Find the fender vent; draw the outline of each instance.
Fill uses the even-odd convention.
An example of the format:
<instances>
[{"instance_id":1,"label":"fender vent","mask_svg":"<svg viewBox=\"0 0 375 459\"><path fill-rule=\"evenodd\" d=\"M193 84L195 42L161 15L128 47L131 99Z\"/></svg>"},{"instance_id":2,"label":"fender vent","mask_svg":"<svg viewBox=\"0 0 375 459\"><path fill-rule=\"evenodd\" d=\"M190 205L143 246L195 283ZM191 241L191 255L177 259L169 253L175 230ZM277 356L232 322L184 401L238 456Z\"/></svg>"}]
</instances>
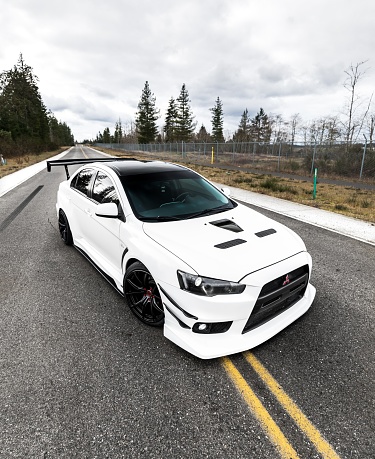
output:
<instances>
[{"instance_id":1,"label":"fender vent","mask_svg":"<svg viewBox=\"0 0 375 459\"><path fill-rule=\"evenodd\" d=\"M268 229L257 233L255 233L255 235L261 238L272 234L276 233L276 230L272 229Z\"/></svg>"},{"instance_id":2,"label":"fender vent","mask_svg":"<svg viewBox=\"0 0 375 459\"><path fill-rule=\"evenodd\" d=\"M215 245L214 247L221 249L226 249L242 244L248 242L242 239L235 239L230 241L229 241Z\"/></svg>"},{"instance_id":3,"label":"fender vent","mask_svg":"<svg viewBox=\"0 0 375 459\"><path fill-rule=\"evenodd\" d=\"M235 223L235 222L228 219L222 219L216 221L210 222L210 224L227 230L235 232L240 232L244 230Z\"/></svg>"}]
</instances>

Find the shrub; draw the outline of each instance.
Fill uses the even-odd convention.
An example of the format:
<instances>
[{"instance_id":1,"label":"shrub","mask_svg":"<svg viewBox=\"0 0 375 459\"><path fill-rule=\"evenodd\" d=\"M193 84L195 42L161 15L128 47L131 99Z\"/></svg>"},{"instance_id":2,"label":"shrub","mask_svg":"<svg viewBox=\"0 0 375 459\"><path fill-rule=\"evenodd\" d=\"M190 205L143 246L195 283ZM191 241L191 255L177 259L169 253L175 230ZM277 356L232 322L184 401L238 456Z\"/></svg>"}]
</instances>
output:
<instances>
[{"instance_id":1,"label":"shrub","mask_svg":"<svg viewBox=\"0 0 375 459\"><path fill-rule=\"evenodd\" d=\"M298 192L297 190L287 185L280 184L278 180L274 177L270 177L260 183L259 186L263 188L268 189L274 192L287 192L295 195L299 193Z\"/></svg>"}]
</instances>

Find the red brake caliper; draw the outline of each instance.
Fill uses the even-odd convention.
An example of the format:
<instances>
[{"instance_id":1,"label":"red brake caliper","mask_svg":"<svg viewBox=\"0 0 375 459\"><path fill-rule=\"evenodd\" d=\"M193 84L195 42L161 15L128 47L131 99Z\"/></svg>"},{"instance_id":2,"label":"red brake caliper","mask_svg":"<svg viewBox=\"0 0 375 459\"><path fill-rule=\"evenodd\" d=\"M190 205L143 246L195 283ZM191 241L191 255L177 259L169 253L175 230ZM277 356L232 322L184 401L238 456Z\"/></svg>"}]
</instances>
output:
<instances>
[{"instance_id":1,"label":"red brake caliper","mask_svg":"<svg viewBox=\"0 0 375 459\"><path fill-rule=\"evenodd\" d=\"M148 302L152 302L151 301L154 297L153 291L151 287L148 289L144 288L144 298L146 298Z\"/></svg>"}]
</instances>

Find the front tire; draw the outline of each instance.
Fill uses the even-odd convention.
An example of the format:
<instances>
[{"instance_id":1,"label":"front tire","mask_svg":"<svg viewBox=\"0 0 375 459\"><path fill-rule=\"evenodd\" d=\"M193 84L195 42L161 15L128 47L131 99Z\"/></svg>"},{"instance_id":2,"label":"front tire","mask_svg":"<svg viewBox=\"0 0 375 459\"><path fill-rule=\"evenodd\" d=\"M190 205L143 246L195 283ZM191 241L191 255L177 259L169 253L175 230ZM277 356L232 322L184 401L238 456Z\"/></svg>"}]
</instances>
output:
<instances>
[{"instance_id":1,"label":"front tire","mask_svg":"<svg viewBox=\"0 0 375 459\"><path fill-rule=\"evenodd\" d=\"M70 228L68 220L65 213L61 210L60 209L59 214L58 223L60 235L66 245L72 245L73 243L73 237Z\"/></svg>"},{"instance_id":2,"label":"front tire","mask_svg":"<svg viewBox=\"0 0 375 459\"><path fill-rule=\"evenodd\" d=\"M124 291L127 304L133 313L139 320L148 325L157 327L163 325L164 321L164 313L162 301L157 285L153 278L145 266L141 262L136 262L127 269L124 279Z\"/></svg>"}]
</instances>

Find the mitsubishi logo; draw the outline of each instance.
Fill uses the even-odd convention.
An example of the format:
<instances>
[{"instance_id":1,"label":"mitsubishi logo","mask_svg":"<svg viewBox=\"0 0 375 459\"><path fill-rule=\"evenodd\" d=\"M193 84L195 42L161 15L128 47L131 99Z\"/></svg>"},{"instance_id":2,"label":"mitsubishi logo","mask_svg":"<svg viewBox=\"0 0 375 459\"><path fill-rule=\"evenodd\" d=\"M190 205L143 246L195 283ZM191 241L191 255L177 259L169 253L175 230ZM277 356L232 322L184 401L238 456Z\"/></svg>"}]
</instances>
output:
<instances>
[{"instance_id":1,"label":"mitsubishi logo","mask_svg":"<svg viewBox=\"0 0 375 459\"><path fill-rule=\"evenodd\" d=\"M284 286L290 283L289 275L287 274L284 281L282 285Z\"/></svg>"}]
</instances>

